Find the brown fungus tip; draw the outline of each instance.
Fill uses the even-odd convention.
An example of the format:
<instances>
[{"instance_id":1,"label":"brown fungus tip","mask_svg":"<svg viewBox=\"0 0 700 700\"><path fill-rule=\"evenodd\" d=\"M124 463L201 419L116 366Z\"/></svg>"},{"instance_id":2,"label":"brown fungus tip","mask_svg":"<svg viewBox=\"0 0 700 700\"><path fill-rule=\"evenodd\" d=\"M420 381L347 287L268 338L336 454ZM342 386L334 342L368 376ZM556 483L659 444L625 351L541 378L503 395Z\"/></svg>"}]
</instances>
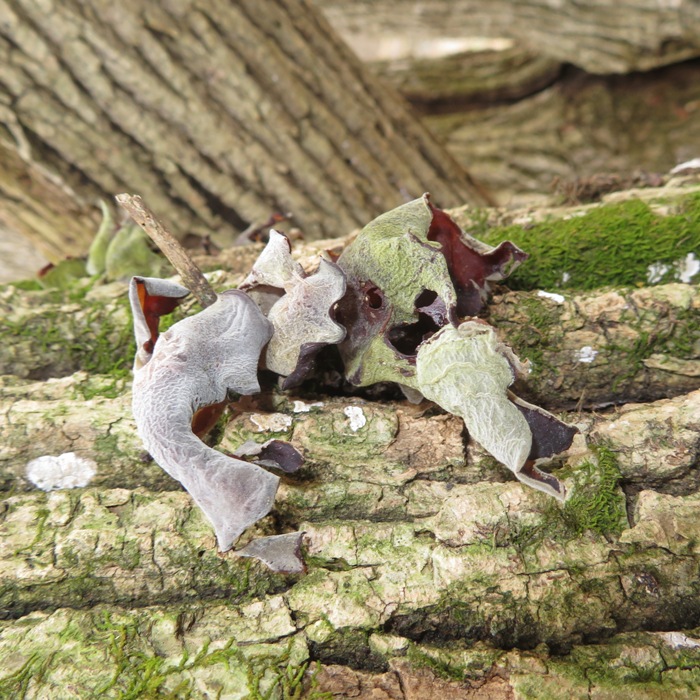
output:
<instances>
[{"instance_id":1,"label":"brown fungus tip","mask_svg":"<svg viewBox=\"0 0 700 700\"><path fill-rule=\"evenodd\" d=\"M172 281L157 278L141 277L136 276L131 279L129 289L129 299L132 311L137 350L135 358L135 368L137 369L146 364L151 358L155 344L159 335L159 321L160 317L172 312L190 292L187 288Z\"/></svg>"}]
</instances>

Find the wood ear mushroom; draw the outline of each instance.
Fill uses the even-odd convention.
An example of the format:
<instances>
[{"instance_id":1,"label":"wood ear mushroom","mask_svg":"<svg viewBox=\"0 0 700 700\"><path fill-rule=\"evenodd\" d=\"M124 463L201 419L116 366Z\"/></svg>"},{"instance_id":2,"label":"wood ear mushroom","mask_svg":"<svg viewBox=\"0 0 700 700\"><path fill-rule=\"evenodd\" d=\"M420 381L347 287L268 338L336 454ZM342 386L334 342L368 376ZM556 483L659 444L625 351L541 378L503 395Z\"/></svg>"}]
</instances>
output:
<instances>
[{"instance_id":1,"label":"wood ear mushroom","mask_svg":"<svg viewBox=\"0 0 700 700\"><path fill-rule=\"evenodd\" d=\"M146 448L164 470L183 485L213 525L220 550L228 551L244 530L266 515L272 507L280 478L255 464L227 456L205 445L192 431L193 418L199 409L225 402L229 391L244 395L254 394L260 390L257 376L260 353L272 336L272 326L252 300L241 291L233 290L222 293L212 306L175 324L157 339L150 355L140 367L145 355L138 356L133 388L133 411L139 433ZM145 296L139 293L140 279L132 280L135 329L138 340L145 337L148 315L144 309L159 304L152 297L163 299L182 298L181 287L165 281L150 282ZM301 559L284 555L285 570L303 571ZM258 544L253 555L242 550L243 556L256 556L266 548ZM299 535L286 543L297 552ZM274 558L267 564L275 569Z\"/></svg>"},{"instance_id":2,"label":"wood ear mushroom","mask_svg":"<svg viewBox=\"0 0 700 700\"><path fill-rule=\"evenodd\" d=\"M371 221L335 262L322 258L318 269L310 275L293 259L287 237L272 229L269 242L239 290L224 291L206 310L180 321L159 337L158 317L173 310L189 290L170 281L133 277L130 290L137 347L132 411L145 446L161 466L187 489L214 527L220 550L229 550L246 528L269 513L280 479L262 467L277 466L288 472L299 468L302 458L291 445L277 441L261 446L244 444L232 458L207 446L197 437L215 422L231 391L244 396L259 392L258 369L261 365L283 377L282 388L294 387L313 367L315 354L325 345L338 345L346 379L359 387L385 381L398 383L412 402L426 397L463 420L472 437L515 474L520 481L563 501L566 495L564 486L556 477L538 469L538 463L568 450L577 430L551 414L514 396L508 389L518 375L523 377L527 368L484 320L477 317L487 299L490 283L502 280L528 256L508 241L492 248L466 234L425 195ZM236 554L255 557L277 571L302 572L299 532L254 540Z\"/></svg>"}]
</instances>

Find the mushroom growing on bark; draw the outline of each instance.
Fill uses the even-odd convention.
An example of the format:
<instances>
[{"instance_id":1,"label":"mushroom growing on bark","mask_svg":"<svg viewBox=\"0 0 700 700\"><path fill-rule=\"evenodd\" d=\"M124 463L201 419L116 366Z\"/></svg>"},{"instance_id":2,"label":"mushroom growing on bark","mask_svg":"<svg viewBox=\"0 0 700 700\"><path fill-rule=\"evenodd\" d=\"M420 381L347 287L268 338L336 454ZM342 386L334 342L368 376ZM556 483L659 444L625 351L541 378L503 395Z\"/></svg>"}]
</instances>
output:
<instances>
[{"instance_id":1,"label":"mushroom growing on bark","mask_svg":"<svg viewBox=\"0 0 700 700\"><path fill-rule=\"evenodd\" d=\"M334 315L335 306L346 291L345 275L335 263L322 258L316 271L310 275L306 274L299 263L292 259L290 241L281 233L271 229L268 243L241 286L258 304L273 326L273 334L264 356L266 368L284 377L282 388L287 389L299 384L312 369L316 354L325 346L338 344L346 336L345 328L336 322Z\"/></svg>"},{"instance_id":2,"label":"mushroom growing on bark","mask_svg":"<svg viewBox=\"0 0 700 700\"><path fill-rule=\"evenodd\" d=\"M143 443L159 464L185 487L213 525L221 551L230 549L244 530L266 515L272 507L280 478L262 468L271 466L294 472L303 460L292 446L279 440L260 445L245 444L232 457L212 449L198 439L215 423L231 394L248 395L259 392L258 370L261 365L283 377L283 389L299 383L313 367L315 355L323 346L338 344L347 379L358 387L385 381L397 382L413 402L427 398L463 419L470 435L525 483L564 501L566 491L560 481L535 465L569 448L577 430L544 410L519 399L508 390L516 377L525 376L528 369L485 321L477 317L487 298L490 282L504 280L528 255L508 241L493 249L465 233L425 195L372 220L334 263L323 258L314 274L307 274L292 257L288 238L275 231L240 289L222 292L211 306L175 324L159 338L157 321L189 293L185 287L164 280L134 277L130 289L136 339L133 411ZM299 554L300 532L257 539L235 553L258 558L276 571L297 572L304 569Z\"/></svg>"},{"instance_id":3,"label":"mushroom growing on bark","mask_svg":"<svg viewBox=\"0 0 700 700\"><path fill-rule=\"evenodd\" d=\"M477 316L487 299L490 282L504 280L528 255L507 240L494 249L470 236L424 196L380 216L368 224L340 256L337 264L346 273L348 290L339 307L339 318L348 331L339 348L348 380L359 387L382 381L398 382L410 400L417 402L425 395L446 410L462 417L471 436L516 474L520 480L559 499L565 499L565 488L556 478L537 469L534 461L558 455L570 446L577 429L566 424L548 412L520 400L507 390L516 377L526 375L526 367L505 344L499 343L492 328Z\"/></svg>"},{"instance_id":4,"label":"mushroom growing on bark","mask_svg":"<svg viewBox=\"0 0 700 700\"><path fill-rule=\"evenodd\" d=\"M170 282L145 278L132 278L130 295L134 314L134 327L138 344L133 387L133 411L139 433L146 448L164 470L183 485L213 525L220 550L228 551L244 530L266 515L272 507L280 478L255 464L225 455L207 446L193 431L199 410L208 412L226 403L231 394L250 395L260 391L257 375L260 354L272 335L272 326L249 296L237 290L223 292L212 306L175 324L159 338L157 324L159 316L172 310L188 290ZM301 571L304 565L293 553L298 550L300 534L258 539L237 553L246 556L256 556L276 570ZM266 461L281 458L277 465L283 468L287 458L292 457L293 468L298 468L300 461L294 448L265 456Z\"/></svg>"}]
</instances>

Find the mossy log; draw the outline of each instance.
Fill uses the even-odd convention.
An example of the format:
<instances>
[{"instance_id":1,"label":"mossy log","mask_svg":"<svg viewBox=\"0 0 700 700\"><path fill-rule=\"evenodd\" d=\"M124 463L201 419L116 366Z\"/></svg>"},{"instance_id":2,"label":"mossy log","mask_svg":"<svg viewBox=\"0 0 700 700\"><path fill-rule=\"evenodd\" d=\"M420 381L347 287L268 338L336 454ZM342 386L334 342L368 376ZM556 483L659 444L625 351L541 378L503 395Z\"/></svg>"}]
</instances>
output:
<instances>
[{"instance_id":1,"label":"mossy log","mask_svg":"<svg viewBox=\"0 0 700 700\"><path fill-rule=\"evenodd\" d=\"M297 479L286 478L273 513L255 528L261 535L296 527L303 529L308 573L297 578L271 574L259 564L216 552L213 532L187 494L168 478L158 481L135 455L139 447L127 410L127 395L72 404L58 392L50 399L33 401L33 420L10 404L2 443L23 431L50 454L71 448L98 461L98 475L88 488L48 493L33 491L23 469L32 449L14 456L14 469L7 471L0 534L1 649L8 662L0 682L2 690L25 689L27 697L64 697L65 685L121 698L145 673L161 694L182 683L192 698L224 688L227 697L254 697L255 683L277 684L280 698L289 673L303 672L311 658L323 665L317 675L306 674L320 689L340 682L376 685L397 677L433 674L479 685L498 668L510 668L505 687L546 688L555 674L579 684L580 665L626 654L636 644L649 651L639 660L634 653L619 672L596 679L602 690L637 674L642 698L652 678L667 690L692 688L700 679L700 657L690 629L700 626L697 467L700 391L656 403L625 407L611 415L581 417L583 435L558 473L574 494L564 508L518 483L475 446L464 442L460 421L419 407L344 399L327 400L318 405L279 396L273 413L243 412L227 424L220 447L229 449L246 438L287 437L305 453L308 463ZM618 635L657 629L686 631L673 637L656 634ZM659 676L665 658L683 674ZM362 428L348 418L351 406L366 419ZM80 376L59 382L63 391L86 380ZM76 425L86 425L81 444L70 436ZM43 384L24 385L25 395L41 394ZM106 415L122 432L110 439ZM516 646L516 663L502 650ZM84 654L95 658L87 675ZM53 416L52 428L36 417Z\"/></svg>"},{"instance_id":2,"label":"mossy log","mask_svg":"<svg viewBox=\"0 0 700 700\"><path fill-rule=\"evenodd\" d=\"M632 401L650 401L691 391L699 386L700 298L697 285L676 282L693 272L693 261L700 257L700 188L691 177L685 184L673 179L665 187L611 194L604 204L513 212L471 208L454 211L454 217L468 230L494 245L507 237L532 255L509 281L516 290L498 289L484 314L523 359L532 361L532 372L522 390L537 402L554 409L593 408ZM80 370L117 377L126 377L134 355L125 282L94 286L87 278L75 284L66 295L54 289L39 291L8 286L0 292L0 328L7 339L0 346L0 373L31 380L65 376ZM239 284L262 247L253 245L231 249L217 256L199 256L196 261L205 269L227 268L209 276L219 291ZM299 251L303 264L314 264L318 252L328 248L340 253L347 238L308 244ZM178 314L188 313L194 305L191 301ZM650 279L668 284L643 286Z\"/></svg>"},{"instance_id":3,"label":"mossy log","mask_svg":"<svg viewBox=\"0 0 700 700\"><path fill-rule=\"evenodd\" d=\"M231 451L246 440L288 439L306 456L300 472L284 476L273 511L245 537L303 529L306 575L271 574L260 562L217 553L212 529L186 493L142 453L130 409L130 324L123 283L80 282L66 290L2 289L3 336L0 393L0 630L0 696L9 698L162 697L280 698L379 697L407 700L422 698L613 698L631 690L636 698L694 698L700 685L700 495L700 395L697 285L673 281L672 264L664 284L586 290L546 286L563 297L541 296L537 290L497 290L487 317L533 364L530 392L582 431L567 454L550 466L572 494L563 506L518 482L469 438L461 421L426 402L414 406L390 393L353 395L322 391L318 381L289 394L270 389L251 403L234 405L212 436L220 449ZM95 474L83 488L45 492L36 488L27 464L37 457L70 452L94 463ZM481 224L486 238L512 230L512 214L469 210L455 214ZM226 271L208 275L217 289L237 283L246 271L254 246ZM659 218L679 215L664 191L653 203ZM341 240L303 248L304 265L320 247L342 248ZM637 274L645 281L650 260L639 255Z\"/></svg>"}]
</instances>

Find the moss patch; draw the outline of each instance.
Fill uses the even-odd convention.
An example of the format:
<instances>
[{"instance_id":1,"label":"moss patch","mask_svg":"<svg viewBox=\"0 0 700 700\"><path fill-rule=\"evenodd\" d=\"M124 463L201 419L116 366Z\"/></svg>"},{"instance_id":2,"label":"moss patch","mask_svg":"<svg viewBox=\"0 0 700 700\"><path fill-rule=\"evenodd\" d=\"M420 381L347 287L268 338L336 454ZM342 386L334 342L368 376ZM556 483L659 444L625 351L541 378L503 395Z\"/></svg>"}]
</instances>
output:
<instances>
[{"instance_id":1,"label":"moss patch","mask_svg":"<svg viewBox=\"0 0 700 700\"><path fill-rule=\"evenodd\" d=\"M590 290L609 285L642 285L648 283L649 266L659 264L668 267L654 278L657 283L677 281L675 263L690 253L700 257L700 195L694 194L680 200L674 213L664 216L654 212L645 202L634 200L592 208L583 215L561 220L553 220L525 226L515 225L479 231L479 236L492 246L509 239L532 256L508 279L508 287L525 290L562 288L567 289Z\"/></svg>"},{"instance_id":2,"label":"moss patch","mask_svg":"<svg viewBox=\"0 0 700 700\"><path fill-rule=\"evenodd\" d=\"M38 615L26 620L20 629L12 629L13 645L3 650L7 661L0 677L0 696L10 698L39 697L58 700L69 686L72 691L71 697L101 697L128 700L159 698L185 699L223 697L257 700L299 700L303 697L318 700L329 697L315 691L313 677L306 679L311 692L304 692L304 681L308 666L308 652L302 639L295 636L277 643L249 643L238 646L232 629L213 638L207 635L199 640L198 621L203 612L193 609L148 609L144 611L128 611L104 608L87 613L60 611L49 617ZM26 652L37 646L37 637L42 639L42 651Z\"/></svg>"},{"instance_id":3,"label":"moss patch","mask_svg":"<svg viewBox=\"0 0 700 700\"><path fill-rule=\"evenodd\" d=\"M620 534L624 528L628 527L625 498L619 486L621 474L615 455L608 447L599 445L593 448L597 462L586 462L578 467L574 476L573 492L564 507L564 519L572 533L580 534L588 530L602 535Z\"/></svg>"}]
</instances>

